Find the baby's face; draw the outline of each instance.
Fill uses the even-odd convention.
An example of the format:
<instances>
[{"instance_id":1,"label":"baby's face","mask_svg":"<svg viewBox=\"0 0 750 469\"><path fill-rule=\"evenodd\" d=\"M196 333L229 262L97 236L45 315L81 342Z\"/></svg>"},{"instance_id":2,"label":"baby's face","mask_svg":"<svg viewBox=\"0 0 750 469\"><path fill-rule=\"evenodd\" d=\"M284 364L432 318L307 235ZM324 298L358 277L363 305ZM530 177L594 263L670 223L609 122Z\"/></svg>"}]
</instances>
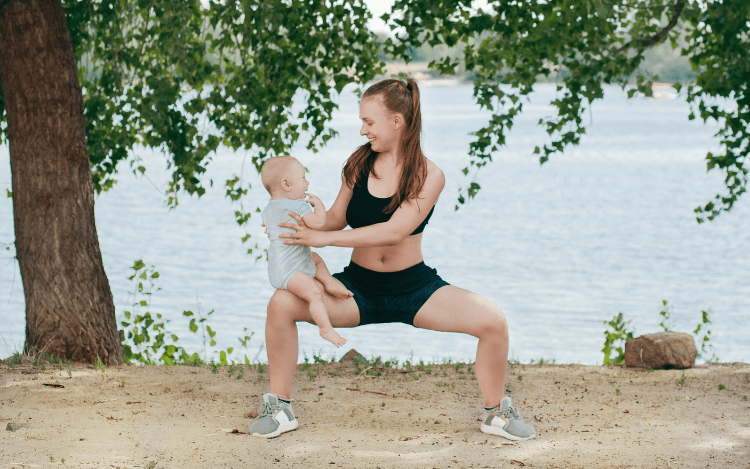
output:
<instances>
[{"instance_id":1,"label":"baby's face","mask_svg":"<svg viewBox=\"0 0 750 469\"><path fill-rule=\"evenodd\" d=\"M308 188L309 184L305 177L305 171L303 165L297 161L290 169L287 176L285 178L288 182L291 190L288 193L288 198L293 200L300 199L304 199Z\"/></svg>"}]
</instances>

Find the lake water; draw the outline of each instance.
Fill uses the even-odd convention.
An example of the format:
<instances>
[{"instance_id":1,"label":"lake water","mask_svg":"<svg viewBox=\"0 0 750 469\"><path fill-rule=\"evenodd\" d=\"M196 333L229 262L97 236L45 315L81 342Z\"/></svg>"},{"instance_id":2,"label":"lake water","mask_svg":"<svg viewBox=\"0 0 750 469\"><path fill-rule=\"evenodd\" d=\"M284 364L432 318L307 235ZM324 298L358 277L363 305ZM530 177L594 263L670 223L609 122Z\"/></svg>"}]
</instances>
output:
<instances>
[{"instance_id":1,"label":"lake water","mask_svg":"<svg viewBox=\"0 0 750 469\"><path fill-rule=\"evenodd\" d=\"M554 111L546 104L555 94L554 85L540 85L514 126L507 145L476 178L482 188L476 199L454 212L458 189L469 184L460 170L468 164L469 133L481 127L488 117L473 104L470 86L423 87L424 152L446 172L446 186L423 238L425 260L448 282L487 296L501 306L510 320L510 356L524 362L545 357L561 363L599 364L602 360L604 321L621 311L639 334L658 332L663 298L673 305L674 330L692 331L701 320L701 310L712 309L711 342L720 361L750 361L746 322L750 315L750 200L746 194L732 212L698 226L692 210L722 190L721 174L706 174L704 158L707 151L719 151L714 126L687 121L688 106L680 100L628 100L622 91L613 87L586 118L588 133L579 145L541 166L530 151L549 140L536 121ZM245 154L221 148L207 172L217 186L200 199L183 196L176 210L166 208L163 194L168 178L164 157L154 152L140 151L151 181L133 176L123 164L116 188L96 198L96 219L104 262L119 316L134 302L130 266L139 258L161 272L150 310L173 320L168 327L181 337L180 343L192 351L202 351L201 340L189 333L181 311L215 311L209 320L219 342L216 348L237 347L243 327L256 334L242 353L265 362L264 337L265 307L273 291L267 280L265 261L256 262L239 240L246 232L234 223L234 206L223 195L223 181L242 170ZM405 325L374 325L340 331L350 342L341 351L319 338L315 326L300 324L300 355L340 356L352 346L367 356L473 361L477 339L468 336L419 330ZM340 170L347 156L361 143L356 96L346 91L332 125L341 134L317 155L300 148L293 152L309 169L310 189L330 207L340 186ZM2 314L0 357L20 349L24 336L24 300L18 267L6 245L13 242L12 202L0 198L0 310ZM268 198L247 155L243 178L254 186L244 202L247 207L265 206ZM317 250L334 273L347 264L351 249L331 247ZM11 187L8 148L0 145L0 192ZM258 214L252 217L249 228L254 240L265 246Z\"/></svg>"}]
</instances>

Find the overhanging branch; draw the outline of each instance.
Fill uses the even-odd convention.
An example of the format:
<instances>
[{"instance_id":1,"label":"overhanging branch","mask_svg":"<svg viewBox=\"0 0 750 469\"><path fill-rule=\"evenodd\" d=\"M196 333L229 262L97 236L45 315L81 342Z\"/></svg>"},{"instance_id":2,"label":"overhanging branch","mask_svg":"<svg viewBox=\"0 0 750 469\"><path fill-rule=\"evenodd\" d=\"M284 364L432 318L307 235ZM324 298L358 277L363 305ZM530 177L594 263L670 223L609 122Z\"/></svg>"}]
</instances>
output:
<instances>
[{"instance_id":1,"label":"overhanging branch","mask_svg":"<svg viewBox=\"0 0 750 469\"><path fill-rule=\"evenodd\" d=\"M637 55L641 55L646 49L655 44L660 43L663 39L675 26L688 0L679 0L675 5L673 9L673 15L669 23L660 31L647 39L635 39L629 42L616 51L615 53L619 54L633 47L638 47Z\"/></svg>"}]
</instances>

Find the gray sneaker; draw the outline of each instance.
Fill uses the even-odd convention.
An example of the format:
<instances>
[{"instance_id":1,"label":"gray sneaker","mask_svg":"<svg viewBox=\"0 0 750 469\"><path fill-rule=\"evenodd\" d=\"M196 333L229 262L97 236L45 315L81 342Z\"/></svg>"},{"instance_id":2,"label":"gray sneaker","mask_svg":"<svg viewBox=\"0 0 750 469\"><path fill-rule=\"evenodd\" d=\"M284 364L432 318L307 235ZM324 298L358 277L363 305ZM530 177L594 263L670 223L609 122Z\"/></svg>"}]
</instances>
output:
<instances>
[{"instance_id":1,"label":"gray sneaker","mask_svg":"<svg viewBox=\"0 0 750 469\"><path fill-rule=\"evenodd\" d=\"M279 400L276 396L270 393L263 394L263 404L261 408L258 420L250 426L249 433L254 436L258 436L266 438L274 438L285 432L295 430L298 426L298 422L293 412L291 405Z\"/></svg>"},{"instance_id":2,"label":"gray sneaker","mask_svg":"<svg viewBox=\"0 0 750 469\"><path fill-rule=\"evenodd\" d=\"M511 397L504 397L501 402L501 405L484 412L480 429L482 432L503 437L510 440L523 440L535 438L536 434L532 426L524 422L518 413L517 409L511 406Z\"/></svg>"}]
</instances>

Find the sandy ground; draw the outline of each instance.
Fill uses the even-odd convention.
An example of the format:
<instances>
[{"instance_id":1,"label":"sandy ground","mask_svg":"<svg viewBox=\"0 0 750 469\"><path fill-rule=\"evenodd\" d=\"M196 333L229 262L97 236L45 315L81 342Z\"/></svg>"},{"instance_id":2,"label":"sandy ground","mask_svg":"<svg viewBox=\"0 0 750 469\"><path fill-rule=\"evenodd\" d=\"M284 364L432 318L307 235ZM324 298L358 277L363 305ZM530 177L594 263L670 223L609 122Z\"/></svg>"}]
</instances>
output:
<instances>
[{"instance_id":1,"label":"sandy ground","mask_svg":"<svg viewBox=\"0 0 750 469\"><path fill-rule=\"evenodd\" d=\"M543 365L512 365L505 384L524 418L536 427L538 439L516 443L479 432L480 392L467 365L446 364L398 370L337 363L300 365L297 370L294 407L302 427L270 441L230 430L247 431L268 387L268 371L250 367L212 367L120 366L101 369L87 365L35 367L30 362L0 369L0 468L46 467L185 468L301 467L392 468L498 468L502 467L567 468L750 468L750 375L750 363L701 365L688 370L649 371L615 366ZM15 431L5 430L9 423L27 425Z\"/></svg>"}]
</instances>

